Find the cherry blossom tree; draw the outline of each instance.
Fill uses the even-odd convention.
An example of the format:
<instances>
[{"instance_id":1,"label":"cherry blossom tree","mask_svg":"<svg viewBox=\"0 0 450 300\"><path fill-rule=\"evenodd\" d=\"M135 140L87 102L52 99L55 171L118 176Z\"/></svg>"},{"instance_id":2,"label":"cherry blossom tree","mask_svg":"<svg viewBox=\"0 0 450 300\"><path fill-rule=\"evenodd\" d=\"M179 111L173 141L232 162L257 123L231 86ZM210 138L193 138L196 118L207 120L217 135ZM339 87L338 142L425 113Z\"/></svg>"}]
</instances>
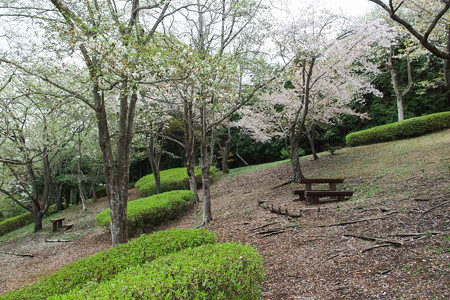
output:
<instances>
[{"instance_id":1,"label":"cherry blossom tree","mask_svg":"<svg viewBox=\"0 0 450 300\"><path fill-rule=\"evenodd\" d=\"M74 122L70 112L76 105L72 98L59 97L49 93L47 88L36 82L31 82L29 77L24 80L14 77L9 85L3 89L0 99L0 163L2 170L0 177L0 191L16 203L32 213L34 217L34 231L42 230L42 219L51 204L56 202L57 190L54 178L55 170L60 158L59 153L68 147L68 145L82 129L85 116ZM43 191L38 187L43 184Z\"/></svg>"},{"instance_id":2,"label":"cherry blossom tree","mask_svg":"<svg viewBox=\"0 0 450 300\"><path fill-rule=\"evenodd\" d=\"M243 118L237 122L237 126L246 127L258 140L263 141L275 136L283 136L289 138L291 161L295 180L303 177L297 153L300 139L304 132L306 122L317 122L330 124L339 116L343 114L357 114L347 107L353 101L362 100L362 95L366 93L377 93L376 89L370 84L371 75L380 72L367 54L375 42L382 41L381 37L384 32L381 24L372 23L374 30L369 31L364 27L349 23L343 17L324 10L318 10L313 6L304 12L302 17L283 27L277 36L282 38L277 41L281 48L287 50L287 54L295 56L295 64L285 75L282 81L266 94L257 105L247 107L248 111L242 114Z\"/></svg>"},{"instance_id":3,"label":"cherry blossom tree","mask_svg":"<svg viewBox=\"0 0 450 300\"><path fill-rule=\"evenodd\" d=\"M183 115L185 130L185 141L186 157L189 177L193 178L193 160L195 132L198 127L201 161L203 198L203 225L212 220L209 172L211 166L214 148L216 128L247 102L264 86L265 82L274 78L267 75L270 68L261 68L262 55L258 48L261 47L262 33L257 31L262 27L260 14L264 7L263 1L259 0L208 1L198 0L195 7L185 13L182 25L174 29L173 34L180 40L189 45L186 49L191 55L182 62L189 61L187 65L183 67L188 77L185 81L176 83L173 88L177 93L183 104ZM245 55L248 60L246 64L241 64ZM247 77L253 76L253 83Z\"/></svg>"}]
</instances>

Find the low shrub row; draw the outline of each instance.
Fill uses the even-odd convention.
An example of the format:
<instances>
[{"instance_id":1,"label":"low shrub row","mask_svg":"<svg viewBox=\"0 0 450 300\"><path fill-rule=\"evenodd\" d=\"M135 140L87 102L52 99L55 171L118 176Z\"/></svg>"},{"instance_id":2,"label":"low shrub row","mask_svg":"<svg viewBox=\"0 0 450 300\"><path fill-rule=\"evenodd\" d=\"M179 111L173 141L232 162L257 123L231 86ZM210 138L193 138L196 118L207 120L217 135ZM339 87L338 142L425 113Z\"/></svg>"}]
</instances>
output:
<instances>
[{"instance_id":1,"label":"low shrub row","mask_svg":"<svg viewBox=\"0 0 450 300\"><path fill-rule=\"evenodd\" d=\"M156 226L165 221L173 219L185 212L195 201L193 192L186 190L177 190L163 193L144 198L142 198L129 202L127 206L127 222L128 234L134 234L137 228L143 228L149 226ZM99 214L96 219L97 225L108 229L110 225L110 209L107 209Z\"/></svg>"},{"instance_id":2,"label":"low shrub row","mask_svg":"<svg viewBox=\"0 0 450 300\"><path fill-rule=\"evenodd\" d=\"M450 112L444 112L413 118L364 130L348 134L346 137L346 143L350 146L357 146L371 144L396 140L418 136L429 133L450 128Z\"/></svg>"},{"instance_id":3,"label":"low shrub row","mask_svg":"<svg viewBox=\"0 0 450 300\"><path fill-rule=\"evenodd\" d=\"M24 287L18 290L7 293L0 298L4 299L45 299L53 295L65 294L76 288L89 287L112 279L119 273L128 268L132 268L146 263L165 255L189 248L197 247L204 244L211 244L215 243L214 235L203 229L170 229L172 230L158 232L150 235L143 235L140 237L132 240L128 243L118 245L114 248L98 253L90 257L82 259L64 267L48 276L41 277L39 282Z\"/></svg>"},{"instance_id":4,"label":"low shrub row","mask_svg":"<svg viewBox=\"0 0 450 300\"><path fill-rule=\"evenodd\" d=\"M160 172L161 192L165 192L175 190L190 190L189 181L186 168L175 168L173 169L165 170ZM138 190L141 196L144 197L156 194L156 188L154 176L153 174L149 174L139 179L134 185ZM201 184L201 170L198 168L195 169L195 174L197 185L200 186ZM210 172L214 172L213 168Z\"/></svg>"},{"instance_id":5,"label":"low shrub row","mask_svg":"<svg viewBox=\"0 0 450 300\"><path fill-rule=\"evenodd\" d=\"M22 214L5 220L1 222L0 223L0 236L2 236L6 234L21 228L34 222L34 218L32 213L28 212ZM49 216L56 213L56 205L53 205L49 207L49 208L45 215L45 216Z\"/></svg>"},{"instance_id":6,"label":"low shrub row","mask_svg":"<svg viewBox=\"0 0 450 300\"><path fill-rule=\"evenodd\" d=\"M92 284L80 290L75 290L68 294L54 297L49 299L261 299L260 286L264 279L264 274L262 266L262 260L257 251L249 246L233 243L206 245L193 249L188 249L158 259L147 264L135 266L119 274L111 281L98 284Z\"/></svg>"},{"instance_id":7,"label":"low shrub row","mask_svg":"<svg viewBox=\"0 0 450 300\"><path fill-rule=\"evenodd\" d=\"M0 223L0 236L2 236L8 233L16 230L24 226L31 224L34 220L33 215L29 212L27 212L22 214L5 220L1 222Z\"/></svg>"}]
</instances>

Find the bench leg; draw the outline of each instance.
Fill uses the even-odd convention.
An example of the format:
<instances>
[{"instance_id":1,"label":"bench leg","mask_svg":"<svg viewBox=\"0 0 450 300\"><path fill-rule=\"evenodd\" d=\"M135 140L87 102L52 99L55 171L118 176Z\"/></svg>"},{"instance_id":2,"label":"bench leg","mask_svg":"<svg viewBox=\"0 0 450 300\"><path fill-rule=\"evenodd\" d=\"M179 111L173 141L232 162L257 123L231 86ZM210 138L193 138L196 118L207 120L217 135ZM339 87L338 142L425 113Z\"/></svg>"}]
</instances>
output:
<instances>
[{"instance_id":1,"label":"bench leg","mask_svg":"<svg viewBox=\"0 0 450 300\"><path fill-rule=\"evenodd\" d=\"M307 204L318 204L319 202L319 198L321 197L317 196L310 196L306 197Z\"/></svg>"},{"instance_id":2,"label":"bench leg","mask_svg":"<svg viewBox=\"0 0 450 300\"><path fill-rule=\"evenodd\" d=\"M52 231L55 232L57 231L58 226L57 222L53 222L55 223L52 223Z\"/></svg>"}]
</instances>

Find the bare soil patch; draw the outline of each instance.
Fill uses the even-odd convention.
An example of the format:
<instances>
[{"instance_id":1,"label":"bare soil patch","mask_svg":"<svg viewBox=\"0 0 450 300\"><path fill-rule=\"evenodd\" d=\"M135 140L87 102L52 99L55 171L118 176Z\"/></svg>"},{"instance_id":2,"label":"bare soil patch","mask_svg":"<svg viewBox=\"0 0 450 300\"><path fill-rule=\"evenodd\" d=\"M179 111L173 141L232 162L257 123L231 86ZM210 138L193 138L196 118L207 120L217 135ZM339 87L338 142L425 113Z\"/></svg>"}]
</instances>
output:
<instances>
[{"instance_id":1,"label":"bare soil patch","mask_svg":"<svg viewBox=\"0 0 450 300\"><path fill-rule=\"evenodd\" d=\"M322 154L317 162L307 158L301 162L306 177L341 177L346 180L337 189L352 189L355 193L351 200L308 205L303 202L293 202L292 190L298 188L298 184L278 185L290 181L292 174L289 163L235 176L221 176L214 182L212 208L214 220L208 224L208 230L213 231L220 242L237 241L254 247L263 255L266 278L263 288L263 299L449 299L450 267L449 205L450 191L450 131L419 138L337 151L337 155ZM0 293L37 280L39 276L49 273L68 263L110 247L110 235L97 229L74 236L70 243L45 243L45 238L63 236L70 233L51 235L51 224L47 224L43 231L37 235L29 234L12 241L1 241L0 250L34 254L34 258L0 254ZM68 219L75 224L73 234L80 230L79 221L89 229L97 212L108 206L105 200L90 205L87 213L82 215L76 207ZM154 230L161 230L173 227L192 228L201 223L201 202L185 216L175 221L168 222ZM258 200L266 200L265 204L293 212L302 213L303 217L295 218L273 213L257 205ZM91 222L86 219L92 213Z\"/></svg>"}]
</instances>

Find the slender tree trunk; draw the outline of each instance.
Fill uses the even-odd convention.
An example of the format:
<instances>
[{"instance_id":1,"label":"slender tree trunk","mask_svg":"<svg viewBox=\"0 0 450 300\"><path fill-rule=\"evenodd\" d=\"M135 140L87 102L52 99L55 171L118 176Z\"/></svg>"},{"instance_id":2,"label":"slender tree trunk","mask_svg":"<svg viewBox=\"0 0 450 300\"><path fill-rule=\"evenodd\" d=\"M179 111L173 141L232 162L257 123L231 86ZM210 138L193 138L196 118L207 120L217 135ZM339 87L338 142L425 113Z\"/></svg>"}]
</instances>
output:
<instances>
[{"instance_id":1,"label":"slender tree trunk","mask_svg":"<svg viewBox=\"0 0 450 300\"><path fill-rule=\"evenodd\" d=\"M63 209L62 201L63 183L59 183L58 188L58 194L55 200L55 205L57 213Z\"/></svg>"},{"instance_id":2,"label":"slender tree trunk","mask_svg":"<svg viewBox=\"0 0 450 300\"><path fill-rule=\"evenodd\" d=\"M306 119L309 112L309 108L311 81L313 71L316 59L315 57L311 57L309 68L307 70L307 60L303 58L302 67L302 79L303 85L302 90L303 90L301 98L303 102L303 106L302 111L299 111L290 129L290 138L291 160L294 176L294 181L305 177L304 176L301 170L300 162L298 154L299 143L303 133L303 129L305 125ZM300 113L301 112L301 117L298 117Z\"/></svg>"},{"instance_id":3,"label":"slender tree trunk","mask_svg":"<svg viewBox=\"0 0 450 300\"><path fill-rule=\"evenodd\" d=\"M156 141L155 143L154 137L150 137L149 145L148 147L149 161L152 171L154 175L156 189L156 193L159 194L161 193L160 169L161 152L158 150L158 146Z\"/></svg>"},{"instance_id":4,"label":"slender tree trunk","mask_svg":"<svg viewBox=\"0 0 450 300\"><path fill-rule=\"evenodd\" d=\"M398 121L404 121L404 114L403 97L408 93L412 86L411 64L409 54L407 57L407 69L408 83L406 88L402 91L400 91L399 85L396 72L393 64L392 57L392 50L391 48L388 58L388 62L384 65L389 69L391 76L392 85L396 96L397 106Z\"/></svg>"},{"instance_id":5,"label":"slender tree trunk","mask_svg":"<svg viewBox=\"0 0 450 300\"><path fill-rule=\"evenodd\" d=\"M190 190L194 193L195 201L196 202L200 201L199 200L197 185L197 182L195 176L195 148L194 150L195 137L193 121L193 117L192 104L186 101L185 100L183 104L184 108L184 126L185 152L187 172L189 180Z\"/></svg>"},{"instance_id":6,"label":"slender tree trunk","mask_svg":"<svg viewBox=\"0 0 450 300\"><path fill-rule=\"evenodd\" d=\"M80 197L82 204L82 208L83 212L87 211L86 201L84 192L82 179L81 160L82 151L81 148L81 144L82 142L80 137L79 136L78 143L78 160L77 164L78 178L78 188Z\"/></svg>"},{"instance_id":7,"label":"slender tree trunk","mask_svg":"<svg viewBox=\"0 0 450 300\"><path fill-rule=\"evenodd\" d=\"M299 145L299 140L298 135L294 128L291 132L290 137L290 154L291 164L294 176L294 181L296 181L299 179L304 178L304 176L301 170L300 162L298 154Z\"/></svg>"},{"instance_id":8,"label":"slender tree trunk","mask_svg":"<svg viewBox=\"0 0 450 300\"><path fill-rule=\"evenodd\" d=\"M202 132L201 139L201 157L202 163L201 167L202 175L203 202L203 212L202 225L204 225L212 220L211 205L210 183L209 174L210 164L208 155L207 142L206 121L205 108L202 108L201 111Z\"/></svg>"},{"instance_id":9,"label":"slender tree trunk","mask_svg":"<svg viewBox=\"0 0 450 300\"><path fill-rule=\"evenodd\" d=\"M96 97L96 113L100 147L102 152L106 185L106 191L109 202L110 210L110 219L111 217L110 227L113 247L119 244L127 242L128 238L126 222L126 199L121 199L124 179L118 180L119 174L115 172L111 143L104 101L104 97L98 94L99 90L96 85L94 88L94 97ZM123 165L124 162L120 162L121 157L118 156L118 164ZM123 138L118 142L119 148L123 142ZM123 156L123 149L121 152Z\"/></svg>"},{"instance_id":10,"label":"slender tree trunk","mask_svg":"<svg viewBox=\"0 0 450 300\"><path fill-rule=\"evenodd\" d=\"M32 212L34 219L34 232L37 232L43 228L42 221L43 214L41 212L40 206L33 203L32 204Z\"/></svg>"},{"instance_id":11,"label":"slender tree trunk","mask_svg":"<svg viewBox=\"0 0 450 300\"><path fill-rule=\"evenodd\" d=\"M231 142L232 136L231 138L230 132L227 140L225 144L225 147L221 147L222 151L222 172L228 174L229 172L228 159L231 149Z\"/></svg>"},{"instance_id":12,"label":"slender tree trunk","mask_svg":"<svg viewBox=\"0 0 450 300\"><path fill-rule=\"evenodd\" d=\"M70 204L70 200L71 190L70 188L66 187L65 192L65 197L64 195L65 201L65 208L68 208Z\"/></svg>"},{"instance_id":13,"label":"slender tree trunk","mask_svg":"<svg viewBox=\"0 0 450 300\"><path fill-rule=\"evenodd\" d=\"M317 155L315 144L315 136L316 132L315 129L315 125L314 123L311 127L311 128L310 132L307 132L307 136L310 143L311 151L312 151L313 159L316 160L319 158Z\"/></svg>"}]
</instances>

